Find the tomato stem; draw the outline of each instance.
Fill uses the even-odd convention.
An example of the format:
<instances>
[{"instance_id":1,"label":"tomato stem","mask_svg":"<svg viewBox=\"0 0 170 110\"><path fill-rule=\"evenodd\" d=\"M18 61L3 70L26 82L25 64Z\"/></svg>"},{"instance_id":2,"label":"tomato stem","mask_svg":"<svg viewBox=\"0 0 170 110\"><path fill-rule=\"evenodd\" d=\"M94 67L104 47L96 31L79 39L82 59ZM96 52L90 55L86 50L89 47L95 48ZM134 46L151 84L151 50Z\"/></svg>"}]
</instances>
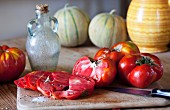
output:
<instances>
[{"instance_id":1,"label":"tomato stem","mask_svg":"<svg viewBox=\"0 0 170 110\"><path fill-rule=\"evenodd\" d=\"M147 64L151 66L155 65L154 61L149 57L147 56L143 56L138 60L136 62L137 65Z\"/></svg>"},{"instance_id":2,"label":"tomato stem","mask_svg":"<svg viewBox=\"0 0 170 110\"><path fill-rule=\"evenodd\" d=\"M100 60L95 60L91 58L89 58L91 62L92 63L96 66L97 65L102 61Z\"/></svg>"}]
</instances>

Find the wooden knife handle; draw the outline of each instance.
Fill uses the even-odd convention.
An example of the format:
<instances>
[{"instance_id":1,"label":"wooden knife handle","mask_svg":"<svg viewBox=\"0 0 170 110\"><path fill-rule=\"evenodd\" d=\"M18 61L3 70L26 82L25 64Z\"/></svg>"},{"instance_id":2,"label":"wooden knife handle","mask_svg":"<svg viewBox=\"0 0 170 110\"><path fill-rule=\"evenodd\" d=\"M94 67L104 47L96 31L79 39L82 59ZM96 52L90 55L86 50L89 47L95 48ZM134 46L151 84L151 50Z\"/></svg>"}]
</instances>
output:
<instances>
[{"instance_id":1,"label":"wooden knife handle","mask_svg":"<svg viewBox=\"0 0 170 110\"><path fill-rule=\"evenodd\" d=\"M170 99L170 90L164 89L153 89L151 92L151 96L154 97L160 97Z\"/></svg>"}]
</instances>

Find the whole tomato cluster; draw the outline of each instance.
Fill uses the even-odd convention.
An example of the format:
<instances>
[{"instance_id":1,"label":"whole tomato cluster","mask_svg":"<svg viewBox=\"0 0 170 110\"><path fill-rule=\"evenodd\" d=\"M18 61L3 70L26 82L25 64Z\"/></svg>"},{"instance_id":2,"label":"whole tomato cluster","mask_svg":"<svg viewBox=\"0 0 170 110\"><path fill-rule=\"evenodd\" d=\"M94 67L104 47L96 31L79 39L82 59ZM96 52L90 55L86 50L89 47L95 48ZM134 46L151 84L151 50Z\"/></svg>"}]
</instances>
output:
<instances>
[{"instance_id":1,"label":"whole tomato cluster","mask_svg":"<svg viewBox=\"0 0 170 110\"><path fill-rule=\"evenodd\" d=\"M148 86L152 83L158 80L162 77L163 73L163 67L160 60L157 56L147 53L140 53L139 49L136 44L130 41L125 41L127 42L121 42L117 44L116 44L110 48L102 48L97 51L94 57L95 58L91 58L86 56L80 58L76 63L73 68L73 70L72 74L86 76L90 77L94 79L97 87L100 87L107 86L112 83L117 73L121 80L121 81L125 83L126 84L141 88L144 88Z\"/></svg>"}]
</instances>

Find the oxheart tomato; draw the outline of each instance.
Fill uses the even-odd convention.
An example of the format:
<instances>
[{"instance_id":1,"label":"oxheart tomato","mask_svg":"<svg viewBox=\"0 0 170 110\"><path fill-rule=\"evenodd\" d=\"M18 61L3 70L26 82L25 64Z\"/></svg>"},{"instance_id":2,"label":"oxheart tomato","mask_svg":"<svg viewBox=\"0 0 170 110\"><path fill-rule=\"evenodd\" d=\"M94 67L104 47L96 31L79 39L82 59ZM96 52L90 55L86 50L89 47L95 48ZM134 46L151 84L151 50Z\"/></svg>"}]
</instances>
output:
<instances>
[{"instance_id":1,"label":"oxheart tomato","mask_svg":"<svg viewBox=\"0 0 170 110\"><path fill-rule=\"evenodd\" d=\"M25 55L23 51L15 47L11 47L11 48L5 45L1 46L0 47L0 83L3 83L11 81L17 78L21 75L25 68L26 60L26 59Z\"/></svg>"},{"instance_id":2,"label":"oxheart tomato","mask_svg":"<svg viewBox=\"0 0 170 110\"><path fill-rule=\"evenodd\" d=\"M125 41L127 42L122 42L118 43L111 47L111 49L107 48L102 48L98 50L94 57L95 61L96 60L107 57L111 59L117 63L118 63L123 56L129 54L140 54L139 47L138 49L137 45L130 41Z\"/></svg>"},{"instance_id":3,"label":"oxheart tomato","mask_svg":"<svg viewBox=\"0 0 170 110\"><path fill-rule=\"evenodd\" d=\"M136 87L143 88L147 87L148 86L152 83L159 80L162 77L163 73L163 67L160 60L157 56L147 53L143 53L139 55L127 55L122 58L119 63L118 68L118 73L120 77L123 81Z\"/></svg>"},{"instance_id":4,"label":"oxheart tomato","mask_svg":"<svg viewBox=\"0 0 170 110\"><path fill-rule=\"evenodd\" d=\"M83 76L90 77L94 79L96 84L94 85L98 87L106 86L110 84L111 84L114 79L116 75L116 73L117 71L115 62L108 58L104 58L99 60L95 60L89 57L85 56L83 57L81 57L75 64L73 68L72 74L74 75L78 75Z\"/></svg>"}]
</instances>

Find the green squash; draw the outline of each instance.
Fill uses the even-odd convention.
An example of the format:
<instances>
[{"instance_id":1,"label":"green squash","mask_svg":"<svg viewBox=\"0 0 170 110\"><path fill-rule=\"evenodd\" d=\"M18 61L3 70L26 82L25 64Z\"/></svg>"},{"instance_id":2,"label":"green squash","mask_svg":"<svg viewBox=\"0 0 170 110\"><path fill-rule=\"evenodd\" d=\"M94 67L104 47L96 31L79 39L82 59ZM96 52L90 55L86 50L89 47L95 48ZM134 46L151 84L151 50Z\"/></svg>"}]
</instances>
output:
<instances>
[{"instance_id":1,"label":"green squash","mask_svg":"<svg viewBox=\"0 0 170 110\"><path fill-rule=\"evenodd\" d=\"M125 41L127 38L127 33L126 24L124 20L121 16L115 15L115 10L113 10L109 13L101 13L95 16L90 23L89 28L89 36L92 43L97 46L101 48L105 47L109 48L115 44L119 42Z\"/></svg>"},{"instance_id":2,"label":"green squash","mask_svg":"<svg viewBox=\"0 0 170 110\"><path fill-rule=\"evenodd\" d=\"M77 7L73 6L68 7L68 4L66 4L64 8L57 11L54 15L54 17L56 17L59 25L57 34L59 35L60 41L62 46L73 47L81 45L86 42L86 41L88 37L88 28L90 21L90 19L88 15L83 11Z\"/></svg>"}]
</instances>

